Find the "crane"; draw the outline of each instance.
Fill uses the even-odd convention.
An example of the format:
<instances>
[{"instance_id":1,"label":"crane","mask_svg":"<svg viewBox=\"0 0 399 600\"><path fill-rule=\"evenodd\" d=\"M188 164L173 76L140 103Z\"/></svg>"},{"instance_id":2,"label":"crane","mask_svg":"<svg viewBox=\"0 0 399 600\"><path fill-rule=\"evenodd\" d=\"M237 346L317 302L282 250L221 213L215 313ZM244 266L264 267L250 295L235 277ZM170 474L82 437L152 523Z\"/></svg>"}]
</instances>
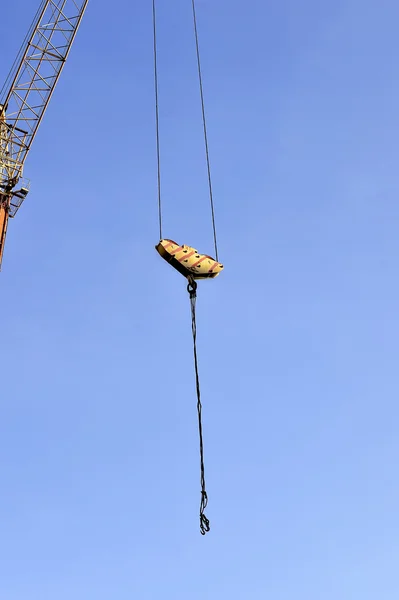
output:
<instances>
[{"instance_id":1,"label":"crane","mask_svg":"<svg viewBox=\"0 0 399 600\"><path fill-rule=\"evenodd\" d=\"M13 218L21 206L29 191L30 183L23 175L25 161L42 119L67 58L89 0L42 0L12 68L0 93L0 269L2 262L9 218Z\"/></svg>"}]
</instances>

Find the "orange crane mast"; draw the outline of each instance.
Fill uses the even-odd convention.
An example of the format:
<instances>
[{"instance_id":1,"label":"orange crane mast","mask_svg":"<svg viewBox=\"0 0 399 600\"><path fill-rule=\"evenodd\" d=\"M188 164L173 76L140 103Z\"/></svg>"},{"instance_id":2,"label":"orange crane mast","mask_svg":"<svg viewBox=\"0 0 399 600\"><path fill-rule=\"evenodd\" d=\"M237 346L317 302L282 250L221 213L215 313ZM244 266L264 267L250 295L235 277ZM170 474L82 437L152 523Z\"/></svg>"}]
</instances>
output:
<instances>
[{"instance_id":1,"label":"orange crane mast","mask_svg":"<svg viewBox=\"0 0 399 600\"><path fill-rule=\"evenodd\" d=\"M29 191L30 183L23 175L24 163L67 58L89 0L42 0L18 55L0 93L0 269L2 262L9 218L14 218Z\"/></svg>"}]
</instances>

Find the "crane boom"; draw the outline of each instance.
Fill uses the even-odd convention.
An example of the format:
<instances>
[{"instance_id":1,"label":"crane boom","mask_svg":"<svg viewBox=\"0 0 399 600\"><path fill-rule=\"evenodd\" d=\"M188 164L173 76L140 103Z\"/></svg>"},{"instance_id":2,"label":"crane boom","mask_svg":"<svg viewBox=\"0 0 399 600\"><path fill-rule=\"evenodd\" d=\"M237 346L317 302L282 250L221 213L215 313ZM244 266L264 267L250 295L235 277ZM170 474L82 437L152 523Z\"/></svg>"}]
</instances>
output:
<instances>
[{"instance_id":1,"label":"crane boom","mask_svg":"<svg viewBox=\"0 0 399 600\"><path fill-rule=\"evenodd\" d=\"M36 14L34 21L17 58L17 66L9 79L10 86L5 85L5 93L0 96L0 268L3 255L5 239L9 217L14 217L29 191L29 182L23 180L24 163L64 65L89 0L43 0Z\"/></svg>"}]
</instances>

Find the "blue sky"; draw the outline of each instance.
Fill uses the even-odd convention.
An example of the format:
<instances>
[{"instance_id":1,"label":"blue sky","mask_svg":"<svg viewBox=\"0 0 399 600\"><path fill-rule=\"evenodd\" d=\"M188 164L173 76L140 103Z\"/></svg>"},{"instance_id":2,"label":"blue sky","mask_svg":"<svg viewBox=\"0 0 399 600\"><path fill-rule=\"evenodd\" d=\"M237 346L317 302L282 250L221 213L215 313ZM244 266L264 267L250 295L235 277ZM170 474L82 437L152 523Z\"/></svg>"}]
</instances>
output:
<instances>
[{"instance_id":1,"label":"blue sky","mask_svg":"<svg viewBox=\"0 0 399 600\"><path fill-rule=\"evenodd\" d=\"M1 514L0 597L8 600L215 599L244 600L397 600L399 547L398 410L399 291L398 280L399 231L398 112L399 5L392 0L284 1L197 0L220 256L226 270L216 280L200 283L197 313L210 533L203 538L198 531L199 477L198 444L189 306L184 280L161 260L153 248L158 241L152 56L151 2L91 0L66 66L26 164L25 175L31 179L31 192L9 231L1 278L3 371L0 432ZM164 191L164 235L212 253L212 239L189 0L158 3L161 141ZM15 0L3 6L1 79L5 77L37 6L29 0Z\"/></svg>"}]
</instances>

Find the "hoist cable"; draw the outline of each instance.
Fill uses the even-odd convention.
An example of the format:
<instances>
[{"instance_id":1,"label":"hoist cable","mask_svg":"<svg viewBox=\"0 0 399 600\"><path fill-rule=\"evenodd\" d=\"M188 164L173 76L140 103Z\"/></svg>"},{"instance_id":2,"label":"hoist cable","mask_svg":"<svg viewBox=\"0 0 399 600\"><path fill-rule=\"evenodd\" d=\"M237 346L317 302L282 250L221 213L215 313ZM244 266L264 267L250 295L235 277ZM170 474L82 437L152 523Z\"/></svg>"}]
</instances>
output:
<instances>
[{"instance_id":1,"label":"hoist cable","mask_svg":"<svg viewBox=\"0 0 399 600\"><path fill-rule=\"evenodd\" d=\"M198 35L195 0L192 0L192 8L194 29L195 37L197 62L199 83L200 91L204 137L206 155L208 179L209 191L211 210L213 231L215 254L216 259L218 262L218 250L216 230L215 216L211 172L209 150L206 119L204 98L202 76Z\"/></svg>"},{"instance_id":2,"label":"hoist cable","mask_svg":"<svg viewBox=\"0 0 399 600\"><path fill-rule=\"evenodd\" d=\"M201 496L199 516L200 522L200 531L203 536L210 531L210 523L204 512L208 503L205 480L204 457L202 422L202 409L198 365L197 346L196 308L197 284L193 276L189 274L187 289L190 297L194 360L196 384L200 458L200 470ZM216 261L218 261L218 252L213 195L210 162L204 99L198 35L195 4L195 0L192 0L192 5L197 61L204 136L211 210ZM162 210L160 145L158 87L157 40L156 0L152 0L153 34L154 72L155 96L156 136L157 160L158 198L159 233L162 241Z\"/></svg>"},{"instance_id":3,"label":"hoist cable","mask_svg":"<svg viewBox=\"0 0 399 600\"><path fill-rule=\"evenodd\" d=\"M216 226L211 170L206 116L203 85L203 81L200 54L195 0L192 0L192 10L198 73L202 118L208 181L210 203L215 254L215 258L218 262L218 250ZM159 108L158 62L157 57L157 38L156 15L156 0L152 0L153 26L153 44L154 66L155 102L156 136L157 162L158 213L159 225L160 239L162 239L162 209L161 186L161 170L160 147Z\"/></svg>"},{"instance_id":4,"label":"hoist cable","mask_svg":"<svg viewBox=\"0 0 399 600\"><path fill-rule=\"evenodd\" d=\"M154 66L154 75L155 97L155 107L156 129L156 138L157 160L157 182L158 204L159 234L161 241L162 237L162 215L161 192L161 172L160 149L159 120L158 86L157 50L156 20L156 0L153 0L152 4L153 20L153 44Z\"/></svg>"},{"instance_id":5,"label":"hoist cable","mask_svg":"<svg viewBox=\"0 0 399 600\"><path fill-rule=\"evenodd\" d=\"M197 403L200 450L200 467L201 489L201 493L200 512L199 516L200 520L200 531L203 536L210 531L210 523L204 512L207 506L208 500L205 481L204 457L203 444L202 421L202 409L199 377L196 336L197 335L196 324L196 298L197 282L190 276L187 288L190 297L192 324L192 329L195 371L196 381Z\"/></svg>"}]
</instances>

